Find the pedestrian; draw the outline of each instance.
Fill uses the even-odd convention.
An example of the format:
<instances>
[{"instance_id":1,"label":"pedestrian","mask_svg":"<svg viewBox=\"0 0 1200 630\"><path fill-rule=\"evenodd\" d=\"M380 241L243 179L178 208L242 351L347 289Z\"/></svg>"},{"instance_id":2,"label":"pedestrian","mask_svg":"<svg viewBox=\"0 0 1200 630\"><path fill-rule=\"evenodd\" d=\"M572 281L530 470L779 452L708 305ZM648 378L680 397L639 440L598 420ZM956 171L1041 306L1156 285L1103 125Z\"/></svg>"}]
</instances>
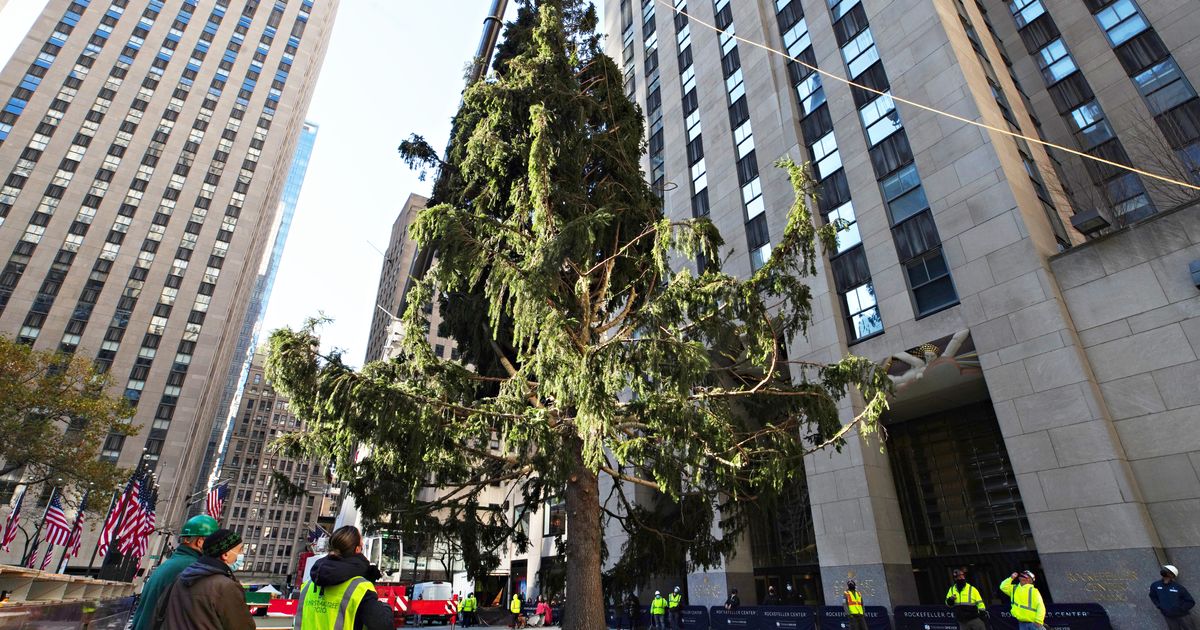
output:
<instances>
[{"instance_id":1,"label":"pedestrian","mask_svg":"<svg viewBox=\"0 0 1200 630\"><path fill-rule=\"evenodd\" d=\"M734 611L738 610L738 606L742 606L742 598L739 598L738 593L738 589L735 588L730 590L730 595L725 601L725 610L730 611Z\"/></svg>"},{"instance_id":2,"label":"pedestrian","mask_svg":"<svg viewBox=\"0 0 1200 630\"><path fill-rule=\"evenodd\" d=\"M951 607L960 630L987 630L986 622L988 615L984 601L978 590L967 582L965 569L955 569L953 573L954 582L947 593L946 605Z\"/></svg>"},{"instance_id":3,"label":"pedestrian","mask_svg":"<svg viewBox=\"0 0 1200 630\"><path fill-rule=\"evenodd\" d=\"M509 610L511 614L511 623L509 627L515 628L519 627L518 623L521 615L522 604L522 600L518 592L514 592L509 606Z\"/></svg>"},{"instance_id":4,"label":"pedestrian","mask_svg":"<svg viewBox=\"0 0 1200 630\"><path fill-rule=\"evenodd\" d=\"M1015 572L1001 583L1000 591L1011 599L1011 614L1018 622L1018 630L1045 630L1044 622L1046 610L1041 594L1033 584L1035 580L1035 574L1029 570Z\"/></svg>"},{"instance_id":5,"label":"pedestrian","mask_svg":"<svg viewBox=\"0 0 1200 630\"><path fill-rule=\"evenodd\" d=\"M535 614L541 616L543 625L548 626L552 624L553 613L550 606L545 599L543 595L538 595L537 604L535 610Z\"/></svg>"},{"instance_id":6,"label":"pedestrian","mask_svg":"<svg viewBox=\"0 0 1200 630\"><path fill-rule=\"evenodd\" d=\"M233 574L243 566L243 545L240 535L230 529L219 529L205 538L201 557L181 572L178 578L160 599L155 615L155 627L167 630L254 630L255 623L246 604L244 589Z\"/></svg>"},{"instance_id":7,"label":"pedestrian","mask_svg":"<svg viewBox=\"0 0 1200 630\"><path fill-rule=\"evenodd\" d=\"M295 618L295 627L300 630L323 630L327 628L339 627L356 630L394 630L394 614L391 608L379 600L373 582L382 576L362 553L362 535L355 526L344 526L334 531L330 538L328 555L315 562L310 573L311 579L302 586Z\"/></svg>"},{"instance_id":8,"label":"pedestrian","mask_svg":"<svg viewBox=\"0 0 1200 630\"><path fill-rule=\"evenodd\" d=\"M768 591L763 603L764 606L776 606L780 605L780 600L778 595L774 586L773 585L768 587Z\"/></svg>"},{"instance_id":9,"label":"pedestrian","mask_svg":"<svg viewBox=\"0 0 1200 630\"><path fill-rule=\"evenodd\" d=\"M632 590L628 595L625 601L625 611L628 621L630 630L637 630L640 616L640 600Z\"/></svg>"},{"instance_id":10,"label":"pedestrian","mask_svg":"<svg viewBox=\"0 0 1200 630\"><path fill-rule=\"evenodd\" d=\"M786 584L785 591L785 597L784 601L786 605L790 605L793 606L798 604L795 592L793 586L791 582Z\"/></svg>"},{"instance_id":11,"label":"pedestrian","mask_svg":"<svg viewBox=\"0 0 1200 630\"><path fill-rule=\"evenodd\" d=\"M844 605L849 625L849 630L869 630L865 618L865 608L863 604L863 598L861 593L857 591L855 580L849 580L846 585L846 590L844 593Z\"/></svg>"},{"instance_id":12,"label":"pedestrian","mask_svg":"<svg viewBox=\"0 0 1200 630\"><path fill-rule=\"evenodd\" d=\"M151 630L154 625L154 614L163 595L171 586L183 570L190 566L200 558L205 538L219 529L219 524L215 519L207 515L198 515L185 522L180 534L180 546L175 549L171 557L158 566L145 581L132 622L131 630Z\"/></svg>"},{"instance_id":13,"label":"pedestrian","mask_svg":"<svg viewBox=\"0 0 1200 630\"><path fill-rule=\"evenodd\" d=\"M681 611L683 604L683 599L680 586L676 586L673 591L668 597L668 609L670 618L670 622L672 630L681 630L682 626L681 617Z\"/></svg>"},{"instance_id":14,"label":"pedestrian","mask_svg":"<svg viewBox=\"0 0 1200 630\"><path fill-rule=\"evenodd\" d=\"M667 600L661 594L661 592L656 590L650 606L651 622L651 626L656 630L665 630L665 618L667 606Z\"/></svg>"},{"instance_id":15,"label":"pedestrian","mask_svg":"<svg viewBox=\"0 0 1200 630\"><path fill-rule=\"evenodd\" d=\"M463 628L468 628L476 623L476 613L478 606L478 601L474 593L470 592L463 600L459 609L462 614Z\"/></svg>"},{"instance_id":16,"label":"pedestrian","mask_svg":"<svg viewBox=\"0 0 1200 630\"><path fill-rule=\"evenodd\" d=\"M1160 570L1161 580L1155 582L1150 588L1149 597L1162 614L1169 630L1200 630L1190 612L1196 603L1186 588L1177 581L1179 570L1174 565L1165 565Z\"/></svg>"}]
</instances>

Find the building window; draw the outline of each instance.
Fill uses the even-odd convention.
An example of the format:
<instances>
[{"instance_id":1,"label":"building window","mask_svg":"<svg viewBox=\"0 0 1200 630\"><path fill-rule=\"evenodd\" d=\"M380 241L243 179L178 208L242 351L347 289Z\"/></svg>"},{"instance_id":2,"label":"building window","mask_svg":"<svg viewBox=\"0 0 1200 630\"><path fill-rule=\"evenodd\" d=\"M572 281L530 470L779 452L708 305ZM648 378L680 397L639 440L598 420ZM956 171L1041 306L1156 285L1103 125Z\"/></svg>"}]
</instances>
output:
<instances>
[{"instance_id":1,"label":"building window","mask_svg":"<svg viewBox=\"0 0 1200 630\"><path fill-rule=\"evenodd\" d=\"M916 304L918 317L930 314L945 307L955 304L958 300L942 250L940 248L925 254L919 258L905 265L909 282Z\"/></svg>"},{"instance_id":2,"label":"building window","mask_svg":"<svg viewBox=\"0 0 1200 630\"><path fill-rule=\"evenodd\" d=\"M852 337L851 341L858 341L883 332L883 324L872 282L867 282L842 293L848 324L848 329Z\"/></svg>"}]
</instances>

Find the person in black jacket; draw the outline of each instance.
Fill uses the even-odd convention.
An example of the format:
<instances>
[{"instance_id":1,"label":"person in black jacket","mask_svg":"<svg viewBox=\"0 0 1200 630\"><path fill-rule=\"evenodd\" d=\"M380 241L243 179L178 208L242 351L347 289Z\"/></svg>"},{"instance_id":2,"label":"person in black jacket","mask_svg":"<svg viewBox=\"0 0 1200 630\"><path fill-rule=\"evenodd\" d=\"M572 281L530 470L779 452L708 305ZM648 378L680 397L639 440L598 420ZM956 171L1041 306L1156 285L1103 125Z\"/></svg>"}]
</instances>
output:
<instances>
[{"instance_id":1,"label":"person in black jacket","mask_svg":"<svg viewBox=\"0 0 1200 630\"><path fill-rule=\"evenodd\" d=\"M630 630L635 630L639 627L640 607L640 600L635 593L631 591L628 595L625 601L625 611L628 621Z\"/></svg>"},{"instance_id":2,"label":"person in black jacket","mask_svg":"<svg viewBox=\"0 0 1200 630\"><path fill-rule=\"evenodd\" d=\"M1187 589L1177 582L1179 571L1175 566L1165 565L1160 570L1161 580L1155 582L1150 588L1149 597L1162 614L1169 630L1198 630L1197 624L1189 613L1196 603Z\"/></svg>"},{"instance_id":3,"label":"person in black jacket","mask_svg":"<svg viewBox=\"0 0 1200 630\"><path fill-rule=\"evenodd\" d=\"M357 578L363 578L373 583L381 577L380 573L362 553L362 537L356 527L345 526L336 530L330 538L330 550L328 555L315 562L310 573L312 585L319 589L333 587ZM365 593L359 603L354 620L353 630L394 630L394 614L391 608L379 600L377 594L373 589Z\"/></svg>"},{"instance_id":4,"label":"person in black jacket","mask_svg":"<svg viewBox=\"0 0 1200 630\"><path fill-rule=\"evenodd\" d=\"M734 588L731 591L724 605L724 608L731 611L736 610L740 607L740 598L738 594L738 589Z\"/></svg>"}]
</instances>

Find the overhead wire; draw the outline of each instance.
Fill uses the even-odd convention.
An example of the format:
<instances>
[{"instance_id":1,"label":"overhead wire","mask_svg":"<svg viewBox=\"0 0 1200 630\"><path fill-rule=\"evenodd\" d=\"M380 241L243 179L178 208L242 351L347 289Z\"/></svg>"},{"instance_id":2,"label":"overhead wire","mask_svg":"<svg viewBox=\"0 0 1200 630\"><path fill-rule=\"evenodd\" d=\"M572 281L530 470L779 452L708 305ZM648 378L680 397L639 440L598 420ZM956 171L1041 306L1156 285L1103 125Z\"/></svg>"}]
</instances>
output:
<instances>
[{"instance_id":1,"label":"overhead wire","mask_svg":"<svg viewBox=\"0 0 1200 630\"><path fill-rule=\"evenodd\" d=\"M1062 151L1086 159L1167 183L1190 189L1200 191L1200 186L1170 177L1096 156L1055 143L967 118L909 99L864 85L825 70L765 44L747 39L737 34L729 36L738 41L785 58L823 76L861 90L881 96L887 96L893 100L925 111L994 132ZM668 7L671 11L719 34L725 34L725 30L692 15L685 10L676 6L668 0L656 0L661 4Z\"/></svg>"}]
</instances>

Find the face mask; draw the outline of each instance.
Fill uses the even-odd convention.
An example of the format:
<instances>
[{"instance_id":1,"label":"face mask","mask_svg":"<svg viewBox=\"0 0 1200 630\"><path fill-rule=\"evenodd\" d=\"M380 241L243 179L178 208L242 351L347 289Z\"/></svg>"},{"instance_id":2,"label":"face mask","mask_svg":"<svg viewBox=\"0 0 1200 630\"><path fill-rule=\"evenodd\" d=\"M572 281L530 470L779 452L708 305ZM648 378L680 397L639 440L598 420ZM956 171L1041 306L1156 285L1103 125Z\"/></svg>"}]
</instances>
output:
<instances>
[{"instance_id":1,"label":"face mask","mask_svg":"<svg viewBox=\"0 0 1200 630\"><path fill-rule=\"evenodd\" d=\"M848 585L848 590L853 591L857 590L856 589L856 585L850 584L852 585Z\"/></svg>"},{"instance_id":2,"label":"face mask","mask_svg":"<svg viewBox=\"0 0 1200 630\"><path fill-rule=\"evenodd\" d=\"M230 570L234 572L238 571L243 567L244 561L244 553L239 553L234 562L230 566Z\"/></svg>"},{"instance_id":3,"label":"face mask","mask_svg":"<svg viewBox=\"0 0 1200 630\"><path fill-rule=\"evenodd\" d=\"M960 578L955 580L955 584L960 588L962 588L966 583L965 579Z\"/></svg>"}]
</instances>

